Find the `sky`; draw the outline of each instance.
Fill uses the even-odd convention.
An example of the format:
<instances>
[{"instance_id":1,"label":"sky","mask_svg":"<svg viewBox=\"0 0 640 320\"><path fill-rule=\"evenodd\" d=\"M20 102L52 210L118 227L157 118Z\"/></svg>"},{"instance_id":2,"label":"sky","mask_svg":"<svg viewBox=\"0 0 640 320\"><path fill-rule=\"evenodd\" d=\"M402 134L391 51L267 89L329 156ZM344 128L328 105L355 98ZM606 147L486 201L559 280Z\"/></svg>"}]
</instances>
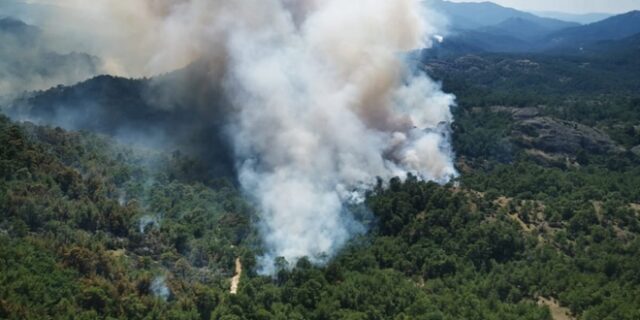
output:
<instances>
[{"instance_id":1,"label":"sky","mask_svg":"<svg viewBox=\"0 0 640 320\"><path fill-rule=\"evenodd\" d=\"M620 13L635 10L640 10L640 0L489 0L501 5L518 9L530 11L554 11L570 13ZM483 2L488 0L450 0L454 2Z\"/></svg>"},{"instance_id":2,"label":"sky","mask_svg":"<svg viewBox=\"0 0 640 320\"><path fill-rule=\"evenodd\" d=\"M490 1L505 6L528 11L553 11L571 13L621 13L633 10L640 10L640 0L448 0L455 2L479 2ZM67 0L20 0L24 2L56 4L64 4Z\"/></svg>"}]
</instances>

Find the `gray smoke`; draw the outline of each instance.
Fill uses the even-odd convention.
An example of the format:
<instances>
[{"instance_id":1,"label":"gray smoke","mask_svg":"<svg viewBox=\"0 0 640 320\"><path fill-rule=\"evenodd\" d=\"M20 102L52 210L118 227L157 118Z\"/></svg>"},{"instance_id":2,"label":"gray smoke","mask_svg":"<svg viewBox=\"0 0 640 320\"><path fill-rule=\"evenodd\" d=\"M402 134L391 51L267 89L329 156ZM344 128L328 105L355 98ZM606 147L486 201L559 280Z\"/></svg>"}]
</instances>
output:
<instances>
[{"instance_id":1,"label":"gray smoke","mask_svg":"<svg viewBox=\"0 0 640 320\"><path fill-rule=\"evenodd\" d=\"M166 282L166 278L163 276L158 276L153 279L153 280L150 288L153 295L165 301L167 301L171 294L171 290L167 287Z\"/></svg>"},{"instance_id":2,"label":"gray smoke","mask_svg":"<svg viewBox=\"0 0 640 320\"><path fill-rule=\"evenodd\" d=\"M62 84L68 85L84 80L101 72L99 59L87 54L73 52L69 53L60 53L53 51L50 45L50 39L38 28L11 17L4 17L4 12L0 6L0 95L18 94L28 90L41 90Z\"/></svg>"},{"instance_id":3,"label":"gray smoke","mask_svg":"<svg viewBox=\"0 0 640 320\"><path fill-rule=\"evenodd\" d=\"M422 179L446 182L456 174L449 142L449 126L453 120L450 110L455 98L442 92L439 86L424 74L416 72L405 56L407 52L428 46L438 30L429 21L436 21L419 0L244 0L234 1L212 0L161 0L109 1L61 0L100 31L95 47L117 74L143 75L169 71L203 58L213 66L209 75L210 82L221 82L231 107L225 128L233 146L239 181L246 192L255 200L261 211L261 228L267 251L260 259L263 273L272 273L275 257L283 257L292 262L305 255L318 264L330 257L355 233L363 229L344 208L346 203L360 199L359 194L374 184L377 176L386 179L411 173Z\"/></svg>"},{"instance_id":4,"label":"gray smoke","mask_svg":"<svg viewBox=\"0 0 640 320\"><path fill-rule=\"evenodd\" d=\"M139 218L138 225L139 232L142 234L146 233L146 231L152 228L158 228L160 225L160 218L157 216L147 215L143 215L143 216Z\"/></svg>"},{"instance_id":5,"label":"gray smoke","mask_svg":"<svg viewBox=\"0 0 640 320\"><path fill-rule=\"evenodd\" d=\"M241 183L256 199L262 210L264 240L270 250L262 259L265 273L272 272L273 260L281 255L291 262L302 256L309 256L313 262L321 262L342 246L359 226L345 210L344 205L353 190L363 190L372 184L377 176L387 178L412 172L425 179L444 181L455 174L446 137L446 124L451 122L450 108L453 98L440 92L438 87L424 75L413 75L399 56L401 52L418 48L426 37L418 3L413 1L325 1L316 3L297 24L285 4L277 4L263 11L264 20L276 23L239 23L229 37L228 44L231 53L229 85L238 113L233 129Z\"/></svg>"}]
</instances>

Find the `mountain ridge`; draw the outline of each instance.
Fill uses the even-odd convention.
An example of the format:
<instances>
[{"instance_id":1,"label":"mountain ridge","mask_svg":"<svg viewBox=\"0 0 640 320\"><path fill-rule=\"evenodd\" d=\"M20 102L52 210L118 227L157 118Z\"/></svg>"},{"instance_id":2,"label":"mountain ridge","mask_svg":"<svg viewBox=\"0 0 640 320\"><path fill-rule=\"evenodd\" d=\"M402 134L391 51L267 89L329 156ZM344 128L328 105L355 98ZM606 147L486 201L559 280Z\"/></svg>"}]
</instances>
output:
<instances>
[{"instance_id":1,"label":"mountain ridge","mask_svg":"<svg viewBox=\"0 0 640 320\"><path fill-rule=\"evenodd\" d=\"M588 24L600 21L613 16L617 14L613 13L597 13L599 12L580 14L575 14L563 12L549 11L533 11L533 13L539 16L557 19L570 22L574 22L582 24Z\"/></svg>"},{"instance_id":2,"label":"mountain ridge","mask_svg":"<svg viewBox=\"0 0 640 320\"><path fill-rule=\"evenodd\" d=\"M479 28L488 26L498 24L510 18L521 18L533 21L550 29L557 30L573 26L578 26L578 23L569 22L551 18L540 17L528 12L502 6L492 2L453 2L441 0L429 0L428 2L435 11L439 12L449 17L450 27L454 30L460 29L465 30Z\"/></svg>"},{"instance_id":3,"label":"mountain ridge","mask_svg":"<svg viewBox=\"0 0 640 320\"><path fill-rule=\"evenodd\" d=\"M39 27L28 24L21 20L11 17L0 18L0 95L13 94L31 90L46 89L59 84L73 84L102 72L102 63L100 58L86 53L73 52L67 53L59 53L49 47L50 42Z\"/></svg>"},{"instance_id":4,"label":"mountain ridge","mask_svg":"<svg viewBox=\"0 0 640 320\"><path fill-rule=\"evenodd\" d=\"M575 54L587 47L591 50L600 43L600 45L606 45L602 42L622 40L640 33L640 11L631 11L591 24L571 27L560 30L553 30L526 18L512 17L497 24L472 30L459 30L450 34L442 43L436 44L434 51L447 52L451 54L460 54L478 52L518 52L522 53L535 52L554 54ZM442 47L452 48L448 51L441 49ZM624 45L623 41L617 45Z\"/></svg>"},{"instance_id":5,"label":"mountain ridge","mask_svg":"<svg viewBox=\"0 0 640 320\"><path fill-rule=\"evenodd\" d=\"M640 11L636 10L614 16L601 21L586 25L562 30L549 35L547 38L550 47L560 47L567 46L578 47L590 43L606 40L617 40L632 36L636 34L640 33Z\"/></svg>"}]
</instances>

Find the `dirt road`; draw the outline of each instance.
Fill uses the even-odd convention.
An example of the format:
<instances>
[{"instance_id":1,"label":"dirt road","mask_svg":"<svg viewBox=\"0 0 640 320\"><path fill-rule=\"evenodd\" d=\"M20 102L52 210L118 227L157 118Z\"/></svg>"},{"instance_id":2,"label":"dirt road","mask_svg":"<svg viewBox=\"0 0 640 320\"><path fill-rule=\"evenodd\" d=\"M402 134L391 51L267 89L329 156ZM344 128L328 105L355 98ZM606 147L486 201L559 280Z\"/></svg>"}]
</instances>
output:
<instances>
[{"instance_id":1,"label":"dirt road","mask_svg":"<svg viewBox=\"0 0 640 320\"><path fill-rule=\"evenodd\" d=\"M236 258L235 263L235 274L231 281L230 293L233 294L237 294L241 276L242 274L242 264L240 258Z\"/></svg>"}]
</instances>

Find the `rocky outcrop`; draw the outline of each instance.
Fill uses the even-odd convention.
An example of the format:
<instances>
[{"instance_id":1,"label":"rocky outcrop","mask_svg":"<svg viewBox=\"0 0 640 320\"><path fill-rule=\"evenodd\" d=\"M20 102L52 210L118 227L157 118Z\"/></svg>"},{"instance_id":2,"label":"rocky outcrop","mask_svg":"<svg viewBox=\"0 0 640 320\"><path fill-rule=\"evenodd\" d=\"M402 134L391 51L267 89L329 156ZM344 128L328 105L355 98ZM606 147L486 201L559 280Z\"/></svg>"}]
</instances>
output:
<instances>
[{"instance_id":1,"label":"rocky outcrop","mask_svg":"<svg viewBox=\"0 0 640 320\"><path fill-rule=\"evenodd\" d=\"M601 131L575 122L559 120L551 117L520 117L525 118L515 122L512 134L515 141L525 148L536 149L549 153L572 155L576 154L582 150L592 153L601 154L625 152L625 150L617 145L607 134Z\"/></svg>"}]
</instances>

